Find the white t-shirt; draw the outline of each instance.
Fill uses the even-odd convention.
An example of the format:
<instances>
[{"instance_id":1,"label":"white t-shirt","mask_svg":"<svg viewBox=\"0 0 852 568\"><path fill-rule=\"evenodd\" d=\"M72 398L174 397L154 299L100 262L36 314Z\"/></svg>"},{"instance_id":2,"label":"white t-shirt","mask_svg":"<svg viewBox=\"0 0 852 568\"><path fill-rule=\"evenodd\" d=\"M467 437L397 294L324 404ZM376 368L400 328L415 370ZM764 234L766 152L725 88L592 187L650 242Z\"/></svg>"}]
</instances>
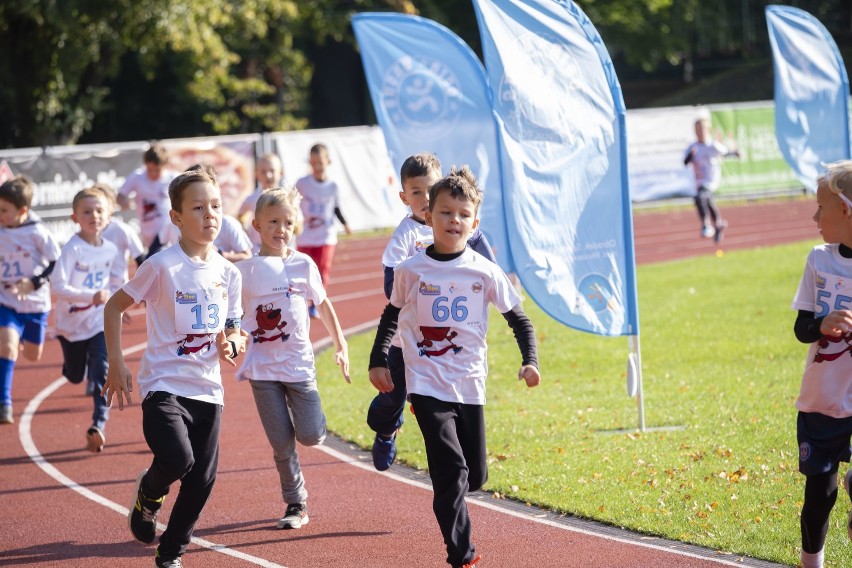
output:
<instances>
[{"instance_id":1,"label":"white t-shirt","mask_svg":"<svg viewBox=\"0 0 852 568\"><path fill-rule=\"evenodd\" d=\"M301 382L315 379L314 355L309 336L310 320L308 313L308 300L318 305L325 301L326 296L316 264L305 254L292 251L288 257L259 256L236 263L244 282L242 299L245 310L241 327L250 333L247 352L237 375L238 380L250 380L293 382Z\"/></svg>"},{"instance_id":2,"label":"white t-shirt","mask_svg":"<svg viewBox=\"0 0 852 568\"><path fill-rule=\"evenodd\" d=\"M436 261L422 252L396 266L390 304L400 308L398 331L402 344L408 392L430 396L443 401L485 405L485 382L487 374L487 351L488 305L493 304L503 314L521 302L520 298L506 275L497 265L467 247L458 258L448 261Z\"/></svg>"},{"instance_id":3,"label":"white t-shirt","mask_svg":"<svg viewBox=\"0 0 852 568\"><path fill-rule=\"evenodd\" d=\"M173 246L156 254L144 262L123 289L136 303L147 301L146 318L149 343L142 359L137 379L140 395L143 399L149 392L164 391L175 395L217 404L223 404L223 392L218 354L215 342L216 333L224 329L226 319L241 318L241 276L235 266L217 254L212 254L207 262L200 262L189 258L179 246Z\"/></svg>"},{"instance_id":4,"label":"white t-shirt","mask_svg":"<svg viewBox=\"0 0 852 568\"><path fill-rule=\"evenodd\" d=\"M720 143L715 141L710 144L698 142L693 143L687 148L686 155L690 154L694 148L695 152L690 162L693 168L696 188L703 186L712 191L716 190L719 186L721 181L721 158L729 153L728 149Z\"/></svg>"},{"instance_id":5,"label":"white t-shirt","mask_svg":"<svg viewBox=\"0 0 852 568\"><path fill-rule=\"evenodd\" d=\"M810 344L799 396L795 404L797 409L804 412L816 412L836 418L852 417L852 331L839 338L823 338ZM824 244L815 247L809 254L801 282L792 303L792 309L812 311L817 318L839 309L852 309L852 259L842 258L837 244Z\"/></svg>"},{"instance_id":6,"label":"white t-shirt","mask_svg":"<svg viewBox=\"0 0 852 568\"><path fill-rule=\"evenodd\" d=\"M9 286L23 279L32 277L43 272L50 262L58 261L60 248L50 232L35 213L30 212L27 220L16 228L0 228L0 304L12 309L19 313L46 313L51 309L50 286L46 280L40 288L27 295L22 302L10 291Z\"/></svg>"},{"instance_id":7,"label":"white t-shirt","mask_svg":"<svg viewBox=\"0 0 852 568\"><path fill-rule=\"evenodd\" d=\"M104 304L94 305L91 300L95 292L108 289L111 293L120 288L124 282L118 260L120 253L113 243L105 239L100 246L91 245L75 234L68 241L61 249L61 253L51 278L52 289L57 299L54 311L57 334L72 342L89 339L104 330Z\"/></svg>"},{"instance_id":8,"label":"white t-shirt","mask_svg":"<svg viewBox=\"0 0 852 568\"><path fill-rule=\"evenodd\" d=\"M138 236L134 230L122 220L117 218L112 218L111 222L106 226L102 233L102 238L111 242L117 247L119 253L116 262L117 268L122 276L122 284L128 280L128 259L136 259L144 252L144 248Z\"/></svg>"},{"instance_id":9,"label":"white t-shirt","mask_svg":"<svg viewBox=\"0 0 852 568\"><path fill-rule=\"evenodd\" d=\"M151 243L162 227L164 223L168 218L168 213L171 207L168 192L169 183L176 177L176 173L164 170L158 180L151 180L147 175L145 168L140 168L127 176L123 185L119 188L118 193L128 197L135 195L136 213L140 222L142 240L147 247Z\"/></svg>"},{"instance_id":10,"label":"white t-shirt","mask_svg":"<svg viewBox=\"0 0 852 568\"><path fill-rule=\"evenodd\" d=\"M394 268L407 259L424 250L433 243L433 235L432 228L423 223L418 222L410 216L406 216L393 232L383 252L382 261L383 267ZM398 332L392 339L392 347L402 347Z\"/></svg>"},{"instance_id":11,"label":"white t-shirt","mask_svg":"<svg viewBox=\"0 0 852 568\"><path fill-rule=\"evenodd\" d=\"M304 219L304 226L303 231L298 237L298 245L303 246L314 246L333 245L337 243L337 231L334 211L338 204L339 190L337 184L329 179L318 181L312 174L299 179L295 184L302 196L301 207Z\"/></svg>"},{"instance_id":12,"label":"white t-shirt","mask_svg":"<svg viewBox=\"0 0 852 568\"><path fill-rule=\"evenodd\" d=\"M228 215L223 215L219 233L213 243L214 247L219 251L231 253L236 253L248 251L253 248L248 236L243 229L238 220ZM164 226L160 232L159 237L161 244L164 248L177 243L181 237L180 229L175 225L169 221Z\"/></svg>"}]
</instances>

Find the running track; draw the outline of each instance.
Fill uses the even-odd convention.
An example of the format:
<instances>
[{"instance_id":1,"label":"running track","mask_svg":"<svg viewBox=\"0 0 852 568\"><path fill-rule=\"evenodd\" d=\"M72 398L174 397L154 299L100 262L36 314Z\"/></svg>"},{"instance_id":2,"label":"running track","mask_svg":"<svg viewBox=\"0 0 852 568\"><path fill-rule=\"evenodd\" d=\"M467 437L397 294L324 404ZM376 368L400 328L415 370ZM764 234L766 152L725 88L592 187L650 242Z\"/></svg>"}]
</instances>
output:
<instances>
[{"instance_id":1,"label":"running track","mask_svg":"<svg viewBox=\"0 0 852 568\"><path fill-rule=\"evenodd\" d=\"M207 568L252 566L306 568L333 566L348 568L445 566L443 544L432 514L427 475L394 465L388 475L373 471L368 455L332 438L322 449L299 448L309 490L310 524L298 531L276 531L274 521L283 511L275 469L248 387L233 380L233 370L225 371L227 393L221 439L221 458L217 484L195 532L196 540L184 558L186 566ZM80 388L60 380L61 353L57 343L49 341L41 362L19 364L14 388L16 424L0 426L0 566L58 566L74 568L96 565L151 567L154 549L131 540L125 517L137 473L149 463L149 451L142 437L139 402L121 412L115 408L108 426L106 451L95 456L82 449L92 407ZM518 568L543 566L627 568L660 567L776 566L769 563L642 536L611 527L563 518L506 501L493 501L484 493L471 496L474 537L485 568ZM339 247L329 291L344 327L351 331L373 326L385 302L379 265L385 237L344 240ZM813 201L787 200L722 208L730 223L722 249L729 250L818 238L811 216L815 208ZM711 241L699 239L696 214L689 209L660 213L640 212L635 215L637 262L644 263L698 255L713 255L717 249ZM124 348L138 347L126 360L135 374L146 335L141 312L126 329ZM366 382L365 373L353 369L353 381ZM169 498L161 518L168 519ZM317 341L321 325L314 328Z\"/></svg>"}]
</instances>

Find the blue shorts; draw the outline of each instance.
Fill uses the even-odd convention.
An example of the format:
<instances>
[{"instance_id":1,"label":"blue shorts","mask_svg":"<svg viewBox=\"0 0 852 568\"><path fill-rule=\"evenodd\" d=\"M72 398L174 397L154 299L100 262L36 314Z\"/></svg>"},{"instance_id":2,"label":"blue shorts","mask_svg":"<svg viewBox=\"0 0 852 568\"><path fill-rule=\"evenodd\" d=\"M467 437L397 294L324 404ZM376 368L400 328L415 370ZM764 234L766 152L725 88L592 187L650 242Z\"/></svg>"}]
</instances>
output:
<instances>
[{"instance_id":1,"label":"blue shorts","mask_svg":"<svg viewBox=\"0 0 852 568\"><path fill-rule=\"evenodd\" d=\"M0 304L0 328L7 327L15 329L22 341L33 344L40 345L44 344L48 316L48 312L40 313L19 313L12 309L4 305Z\"/></svg>"},{"instance_id":2,"label":"blue shorts","mask_svg":"<svg viewBox=\"0 0 852 568\"><path fill-rule=\"evenodd\" d=\"M799 445L799 471L805 475L813 475L837 472L840 462L849 462L852 452L849 441L852 436L852 417L842 418L835 418L818 413L811 413L799 412L797 419L797 438Z\"/></svg>"}]
</instances>

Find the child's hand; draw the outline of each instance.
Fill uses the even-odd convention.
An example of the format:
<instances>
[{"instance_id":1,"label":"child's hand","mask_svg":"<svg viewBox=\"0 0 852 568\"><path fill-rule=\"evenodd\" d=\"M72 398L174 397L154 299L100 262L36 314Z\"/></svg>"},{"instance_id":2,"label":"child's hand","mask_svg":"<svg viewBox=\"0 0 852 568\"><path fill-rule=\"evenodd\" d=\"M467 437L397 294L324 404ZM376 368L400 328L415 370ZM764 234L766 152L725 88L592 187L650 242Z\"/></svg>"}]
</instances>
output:
<instances>
[{"instance_id":1,"label":"child's hand","mask_svg":"<svg viewBox=\"0 0 852 568\"><path fill-rule=\"evenodd\" d=\"M98 305L105 304L108 299L110 295L107 290L99 290L93 294L92 301L92 305Z\"/></svg>"},{"instance_id":2,"label":"child's hand","mask_svg":"<svg viewBox=\"0 0 852 568\"><path fill-rule=\"evenodd\" d=\"M538 369L532 365L525 365L520 368L518 375L518 380L525 380L528 387L532 388L538 385L541 381L541 377Z\"/></svg>"},{"instance_id":3,"label":"child's hand","mask_svg":"<svg viewBox=\"0 0 852 568\"><path fill-rule=\"evenodd\" d=\"M341 369L341 371L347 383L351 383L350 376L350 368L348 354L348 348L346 344L343 344L340 349L336 350L335 355L335 362Z\"/></svg>"},{"instance_id":4,"label":"child's hand","mask_svg":"<svg viewBox=\"0 0 852 568\"><path fill-rule=\"evenodd\" d=\"M389 369L385 367L374 367L369 370L369 378L372 385L378 390L383 393L388 393L393 392L394 388Z\"/></svg>"},{"instance_id":5,"label":"child's hand","mask_svg":"<svg viewBox=\"0 0 852 568\"><path fill-rule=\"evenodd\" d=\"M219 332L216 337L216 344L220 360L227 362L230 366L236 367L235 358L240 354L245 352L246 348L246 340L249 334L245 330L240 329L238 334L233 332L228 336L226 336L224 330Z\"/></svg>"},{"instance_id":6,"label":"child's hand","mask_svg":"<svg viewBox=\"0 0 852 568\"><path fill-rule=\"evenodd\" d=\"M133 391L132 376L129 370L123 362L114 363L109 364L106 382L100 394L105 397L107 406L111 406L113 395L117 395L119 409L123 410L125 403L125 398L128 405L132 404L130 393Z\"/></svg>"},{"instance_id":7,"label":"child's hand","mask_svg":"<svg viewBox=\"0 0 852 568\"><path fill-rule=\"evenodd\" d=\"M29 294L35 290L35 287L33 283L30 279L22 279L11 286L11 292L16 296L19 301L24 301Z\"/></svg>"},{"instance_id":8,"label":"child's hand","mask_svg":"<svg viewBox=\"0 0 852 568\"><path fill-rule=\"evenodd\" d=\"M852 331L852 311L848 310L838 310L829 313L823 320L820 326L820 331L823 335L831 337L839 337L844 335L848 332Z\"/></svg>"}]
</instances>

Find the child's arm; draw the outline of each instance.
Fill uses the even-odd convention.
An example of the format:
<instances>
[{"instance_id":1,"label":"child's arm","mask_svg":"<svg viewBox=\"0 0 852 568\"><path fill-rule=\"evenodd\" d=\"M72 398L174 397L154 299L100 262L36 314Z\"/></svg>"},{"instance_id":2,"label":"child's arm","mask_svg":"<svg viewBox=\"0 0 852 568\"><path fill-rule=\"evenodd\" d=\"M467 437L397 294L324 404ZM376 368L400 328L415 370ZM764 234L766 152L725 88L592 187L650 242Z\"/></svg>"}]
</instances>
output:
<instances>
[{"instance_id":1,"label":"child's arm","mask_svg":"<svg viewBox=\"0 0 852 568\"><path fill-rule=\"evenodd\" d=\"M330 335L336 349L335 356L335 362L340 368L347 383L350 383L348 348L342 329L332 304L327 297L322 303L317 306L318 311L320 318Z\"/></svg>"},{"instance_id":2,"label":"child's arm","mask_svg":"<svg viewBox=\"0 0 852 568\"><path fill-rule=\"evenodd\" d=\"M108 300L104 309L104 331L108 357L108 370L106 382L101 393L106 399L107 405L111 405L113 395L117 395L119 409L123 410L126 398L127 404L132 404L130 393L133 389L131 373L125 364L121 343L122 314L136 302L121 288Z\"/></svg>"},{"instance_id":3,"label":"child's arm","mask_svg":"<svg viewBox=\"0 0 852 568\"><path fill-rule=\"evenodd\" d=\"M381 317L373 347L370 355L369 372L370 383L381 392L387 393L393 391L393 384L387 364L387 353L392 339L396 331L400 309L392 304L388 303Z\"/></svg>"},{"instance_id":4,"label":"child's arm","mask_svg":"<svg viewBox=\"0 0 852 568\"><path fill-rule=\"evenodd\" d=\"M235 358L240 354L244 353L246 349L246 341L249 335L245 330L236 325L234 326L227 326L224 330L219 332L216 337L216 342L220 360L227 363L231 366L236 367Z\"/></svg>"},{"instance_id":5,"label":"child's arm","mask_svg":"<svg viewBox=\"0 0 852 568\"><path fill-rule=\"evenodd\" d=\"M818 340L824 336L833 337L840 337L852 330L852 311L848 310L836 310L823 317L816 318L814 313L806 310L799 310L797 318L794 326L794 332L797 339L803 343L812 343Z\"/></svg>"},{"instance_id":6,"label":"child's arm","mask_svg":"<svg viewBox=\"0 0 852 568\"><path fill-rule=\"evenodd\" d=\"M520 303L509 311L502 314L512 330L522 355L522 365L518 374L518 380L525 380L528 387L535 387L542 381L538 368L536 336L531 322L524 312Z\"/></svg>"},{"instance_id":7,"label":"child's arm","mask_svg":"<svg viewBox=\"0 0 852 568\"><path fill-rule=\"evenodd\" d=\"M19 300L23 301L29 294L38 289L46 282L53 271L56 264L56 261L51 261L45 269L40 273L30 278L26 278L19 281L11 286L11 291Z\"/></svg>"},{"instance_id":8,"label":"child's arm","mask_svg":"<svg viewBox=\"0 0 852 568\"><path fill-rule=\"evenodd\" d=\"M477 230L473 236L468 241L468 246L485 258L496 264L497 262L490 243L483 232Z\"/></svg>"}]
</instances>

